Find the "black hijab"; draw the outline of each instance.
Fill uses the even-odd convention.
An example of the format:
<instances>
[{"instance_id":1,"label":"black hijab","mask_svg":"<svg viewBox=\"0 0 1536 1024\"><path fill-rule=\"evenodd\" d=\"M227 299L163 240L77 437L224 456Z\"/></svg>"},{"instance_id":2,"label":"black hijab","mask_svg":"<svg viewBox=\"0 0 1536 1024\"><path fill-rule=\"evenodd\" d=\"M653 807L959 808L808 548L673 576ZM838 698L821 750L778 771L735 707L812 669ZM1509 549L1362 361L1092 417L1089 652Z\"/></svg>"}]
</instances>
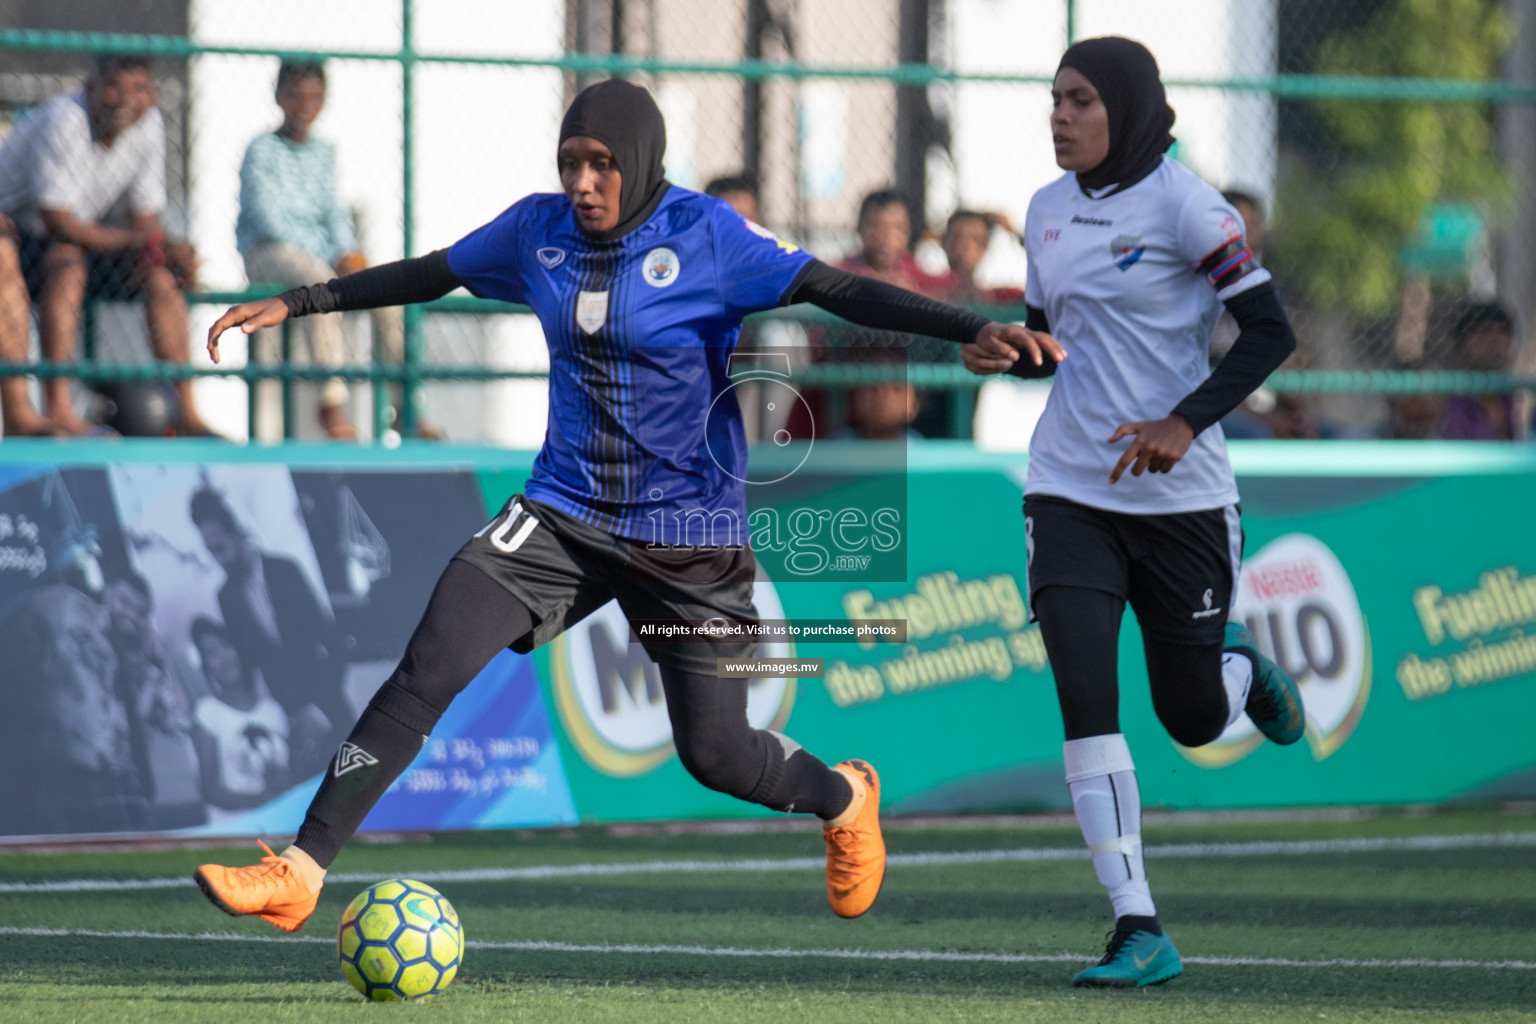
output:
<instances>
[{"instance_id":1,"label":"black hijab","mask_svg":"<svg viewBox=\"0 0 1536 1024\"><path fill-rule=\"evenodd\" d=\"M1100 37L1081 41L1068 48L1057 69L1070 67L1082 73L1099 92L1108 114L1109 148L1104 161L1087 172L1077 172L1078 183L1085 192L1117 185L1116 193L1140 181L1159 166L1163 154L1174 144L1170 131L1176 116L1168 103L1155 58L1142 44L1122 37Z\"/></svg>"},{"instance_id":2,"label":"black hijab","mask_svg":"<svg viewBox=\"0 0 1536 1024\"><path fill-rule=\"evenodd\" d=\"M607 241L619 238L646 221L670 187L663 177L663 160L666 144L664 120L650 93L644 88L619 79L611 79L591 85L578 94L565 114L561 125L559 141L578 136L591 138L609 147L621 176L619 221L611 231L589 234L595 241Z\"/></svg>"}]
</instances>

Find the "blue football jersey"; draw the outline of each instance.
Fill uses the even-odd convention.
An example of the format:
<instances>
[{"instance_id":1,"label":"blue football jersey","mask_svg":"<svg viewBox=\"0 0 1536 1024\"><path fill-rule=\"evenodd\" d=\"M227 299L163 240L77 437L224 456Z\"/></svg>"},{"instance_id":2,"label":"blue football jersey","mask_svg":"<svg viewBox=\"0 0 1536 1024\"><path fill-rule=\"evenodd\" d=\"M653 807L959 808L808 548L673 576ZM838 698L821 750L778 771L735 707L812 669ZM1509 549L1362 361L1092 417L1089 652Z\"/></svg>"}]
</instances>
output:
<instances>
[{"instance_id":1,"label":"blue football jersey","mask_svg":"<svg viewBox=\"0 0 1536 1024\"><path fill-rule=\"evenodd\" d=\"M448 249L452 272L476 295L529 305L540 321L550 350L550 402L546 436L525 493L608 532L651 543L746 543L746 439L728 368L744 315L776 306L811 256L744 218L722 200L673 186L644 224L615 241L592 241L578 229L573 206L563 194L530 195ZM725 537L717 524L740 524Z\"/></svg>"}]
</instances>

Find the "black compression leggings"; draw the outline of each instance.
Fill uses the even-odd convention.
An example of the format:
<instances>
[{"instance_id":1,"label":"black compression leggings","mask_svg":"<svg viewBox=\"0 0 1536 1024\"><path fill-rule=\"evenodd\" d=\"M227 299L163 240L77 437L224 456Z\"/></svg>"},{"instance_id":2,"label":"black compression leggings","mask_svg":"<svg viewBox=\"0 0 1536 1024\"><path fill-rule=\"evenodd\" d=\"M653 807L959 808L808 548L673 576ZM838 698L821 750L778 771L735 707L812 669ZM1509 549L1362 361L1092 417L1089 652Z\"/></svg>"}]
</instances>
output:
<instances>
[{"instance_id":1,"label":"black compression leggings","mask_svg":"<svg viewBox=\"0 0 1536 1024\"><path fill-rule=\"evenodd\" d=\"M1126 601L1107 592L1080 587L1048 586L1034 594L1033 603L1055 679L1067 740L1118 733L1118 638ZM1222 677L1222 644L1188 645L1167 643L1149 635L1145 627L1142 632L1153 704L1158 718L1175 741L1190 748L1207 744L1221 734L1227 721L1227 699Z\"/></svg>"},{"instance_id":2,"label":"black compression leggings","mask_svg":"<svg viewBox=\"0 0 1536 1024\"><path fill-rule=\"evenodd\" d=\"M853 792L844 777L784 735L751 727L747 717L748 680L718 678L662 669L662 677L674 739L681 763L697 781L709 788L780 811L812 813L829 820L848 807Z\"/></svg>"},{"instance_id":3,"label":"black compression leggings","mask_svg":"<svg viewBox=\"0 0 1536 1024\"><path fill-rule=\"evenodd\" d=\"M476 567L455 558L442 575L397 668L370 701L346 742L362 753L350 753L347 746L328 767L295 843L327 868L381 796L413 760L448 705L501 650L533 629L534 617L525 604ZM752 729L746 717L747 681L719 679L663 670L662 679L680 759L689 772L707 787L774 808L834 817L847 807L853 793L844 777L778 734Z\"/></svg>"}]
</instances>

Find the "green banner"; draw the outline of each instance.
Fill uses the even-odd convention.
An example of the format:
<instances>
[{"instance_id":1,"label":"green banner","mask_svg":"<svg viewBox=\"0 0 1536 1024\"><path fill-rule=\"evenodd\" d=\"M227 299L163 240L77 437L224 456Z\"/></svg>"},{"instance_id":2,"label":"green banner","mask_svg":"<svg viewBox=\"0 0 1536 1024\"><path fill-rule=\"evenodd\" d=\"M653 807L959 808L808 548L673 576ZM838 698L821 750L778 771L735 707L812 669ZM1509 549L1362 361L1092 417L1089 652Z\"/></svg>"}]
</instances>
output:
<instances>
[{"instance_id":1,"label":"green banner","mask_svg":"<svg viewBox=\"0 0 1536 1024\"><path fill-rule=\"evenodd\" d=\"M1536 749L1526 732L1536 710L1536 447L1470 443L1252 443L1231 445L1243 500L1247 547L1234 612L1300 681L1309 719L1305 740L1286 749L1265 743L1244 718L1213 744L1191 751L1173 743L1152 714L1137 624L1127 615L1120 642L1121 714L1147 805L1183 808L1433 802L1456 798L1536 798ZM823 678L760 678L751 685L748 715L754 726L781 730L827 761L865 757L881 770L887 808L900 814L1008 811L1066 806L1059 711L1040 633L1028 620L1022 593L1025 555L1020 503L1026 459L944 442L912 443L903 494L858 442L816 442L823 475L776 494L761 522L783 525L781 554L758 580L755 599L761 618L806 623L834 620L899 620L907 630L900 642L833 642L800 634L763 645L761 656L823 659ZM686 774L674 753L659 676L612 603L532 656L577 818L602 821L751 815L764 812L701 787ZM5 461L16 471L147 463L279 463L296 471L401 472L402 487L420 470L474 469L488 516L526 483L531 453L410 444L396 451L288 446L276 449L126 441L107 445L6 443ZM860 574L849 569L876 539L905 557L904 571ZM25 544L12 541L16 572L27 569ZM883 518L853 513L875 500Z\"/></svg>"},{"instance_id":2,"label":"green banner","mask_svg":"<svg viewBox=\"0 0 1536 1024\"><path fill-rule=\"evenodd\" d=\"M1151 709L1139 631L1128 614L1121 640L1122 719L1148 805L1184 808L1413 802L1536 794L1536 748L1524 732L1536 709L1536 544L1529 509L1536 506L1536 456L1523 450L1488 446L1338 444L1329 446L1235 446L1248 544L1235 613L1300 681L1309 716L1306 741L1285 749L1265 743L1245 718L1206 748L1182 749L1164 733ZM881 769L886 803L895 814L980 812L1068 806L1061 768L1061 725L1044 646L1023 602L1024 550L1020 500L1026 459L935 443L912 448L904 522L908 569L901 582L760 581L756 600L765 619L905 619L904 644L799 642L773 653L825 659L825 679L758 680L748 711L755 726L781 729L827 761L864 757ZM753 809L696 785L673 755L658 683L637 645L614 661L628 634L612 605L540 653L539 665L566 744L568 773L581 817L599 820L741 815ZM487 496L511 494L521 481L512 473L482 477Z\"/></svg>"}]
</instances>

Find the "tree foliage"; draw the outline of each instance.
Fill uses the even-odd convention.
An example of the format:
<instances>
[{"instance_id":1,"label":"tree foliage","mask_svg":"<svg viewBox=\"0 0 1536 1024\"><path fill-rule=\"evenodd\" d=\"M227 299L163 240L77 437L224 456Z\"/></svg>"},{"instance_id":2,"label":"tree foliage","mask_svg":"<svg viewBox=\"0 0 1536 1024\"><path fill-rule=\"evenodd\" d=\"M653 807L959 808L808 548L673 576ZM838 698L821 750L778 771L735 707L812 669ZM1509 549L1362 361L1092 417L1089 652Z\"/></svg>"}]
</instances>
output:
<instances>
[{"instance_id":1,"label":"tree foliage","mask_svg":"<svg viewBox=\"0 0 1536 1024\"><path fill-rule=\"evenodd\" d=\"M1492 212L1510 190L1493 138L1491 113L1486 104L1341 100L1316 101L1316 114L1332 138L1309 158L1288 153L1282 163L1273 251L1277 267L1313 306L1362 319L1377 319L1394 309L1401 287L1400 255L1432 203L1471 201ZM1361 28L1332 35L1319 48L1314 72L1323 75L1486 80L1497 78L1499 59L1511 40L1511 27L1495 0L1389 0Z\"/></svg>"}]
</instances>

